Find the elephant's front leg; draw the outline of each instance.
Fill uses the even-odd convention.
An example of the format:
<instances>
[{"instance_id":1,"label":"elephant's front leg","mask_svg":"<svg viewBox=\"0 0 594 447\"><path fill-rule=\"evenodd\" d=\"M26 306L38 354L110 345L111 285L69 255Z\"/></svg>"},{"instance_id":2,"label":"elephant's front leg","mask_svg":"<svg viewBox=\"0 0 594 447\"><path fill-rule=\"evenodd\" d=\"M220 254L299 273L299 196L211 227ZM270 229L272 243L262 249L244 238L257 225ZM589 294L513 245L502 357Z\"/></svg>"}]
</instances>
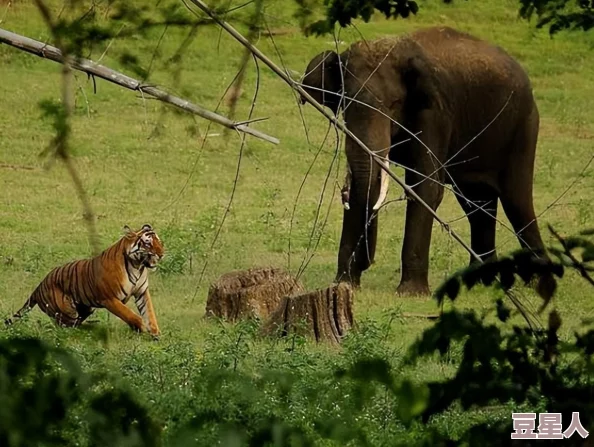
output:
<instances>
[{"instance_id":1,"label":"elephant's front leg","mask_svg":"<svg viewBox=\"0 0 594 447\"><path fill-rule=\"evenodd\" d=\"M430 295L428 281L429 253L432 233L433 217L428 210L414 199L410 198L407 202L406 210L404 238L401 259L401 280L396 293L403 295ZM433 210L437 209L443 198L443 188L442 184L407 170L405 182L409 185L415 185L414 190Z\"/></svg>"},{"instance_id":2,"label":"elephant's front leg","mask_svg":"<svg viewBox=\"0 0 594 447\"><path fill-rule=\"evenodd\" d=\"M335 281L337 282L346 281L359 288L362 272L369 268L374 259L376 246L378 227L377 216L371 207L352 201L349 210L344 210L343 219L343 226L338 257L338 269Z\"/></svg>"}]
</instances>

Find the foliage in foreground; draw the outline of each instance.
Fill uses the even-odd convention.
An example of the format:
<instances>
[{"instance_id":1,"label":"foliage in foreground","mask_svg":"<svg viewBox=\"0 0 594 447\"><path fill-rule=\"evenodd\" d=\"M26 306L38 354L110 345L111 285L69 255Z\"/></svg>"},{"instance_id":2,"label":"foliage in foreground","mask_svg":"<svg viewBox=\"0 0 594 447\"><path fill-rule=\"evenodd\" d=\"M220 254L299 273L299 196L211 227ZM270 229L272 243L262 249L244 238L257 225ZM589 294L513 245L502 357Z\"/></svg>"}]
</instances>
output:
<instances>
[{"instance_id":1,"label":"foliage in foreground","mask_svg":"<svg viewBox=\"0 0 594 447\"><path fill-rule=\"evenodd\" d=\"M573 411L579 411L582 424L591 431L594 412L592 355L594 351L594 326L589 322L584 333L576 333L573 343L560 343L558 333L562 321L556 310L550 311L546 328L533 328L518 324L508 327L513 311L498 299L493 310L498 318L488 320L489 315L478 316L475 311L449 311L423 333L396 365L389 360L395 356L364 331L373 331L373 326L364 326L345 339L341 359L315 367L316 359L304 350L305 340L295 337L281 347L286 356L271 357L272 350L249 368L250 343L256 340L258 322L243 322L212 337L206 357L198 359L189 345L171 354L171 367L178 375L175 383L161 376L161 403L152 403L114 376L82 370L73 354L34 338L12 337L0 341L0 444L9 447L32 445L110 445L114 446L203 445L318 445L326 443L366 445L503 445L509 441L512 430L509 410L494 420L472 420L462 432L454 436L431 423L456 408L466 411L499 405L509 409L561 413L566 427ZM546 264L534 257L513 255L487 265L462 271L444 284L460 279L469 286L495 284L512 270L527 283L545 272L561 276L566 267L577 270L590 284L594 247L589 230L575 237L563 238L556 233L561 246L549 248L553 261ZM406 377L406 367L436 353L455 364L456 372L445 381L413 381ZM134 382L151 373L150 354L144 353L143 364L129 373ZM450 285L435 292L443 300L446 288L452 300L460 293ZM575 433L564 445L580 445L581 437ZM516 273L532 271L532 276Z\"/></svg>"},{"instance_id":2,"label":"foliage in foreground","mask_svg":"<svg viewBox=\"0 0 594 447\"><path fill-rule=\"evenodd\" d=\"M360 19L367 23L375 12L379 12L388 19L407 18L418 13L419 9L418 3L413 0L324 0L324 18L316 21L312 20L313 10L322 2L318 0L295 0L300 7L297 15L305 34L324 35L334 31L336 24L343 28L352 24L353 20ZM536 28L542 28L547 27L551 36L560 31L567 30L578 30L587 31L594 28L594 0L519 0L519 16L524 19L530 20L534 14L538 17ZM454 0L440 0L446 4L450 4Z\"/></svg>"}]
</instances>

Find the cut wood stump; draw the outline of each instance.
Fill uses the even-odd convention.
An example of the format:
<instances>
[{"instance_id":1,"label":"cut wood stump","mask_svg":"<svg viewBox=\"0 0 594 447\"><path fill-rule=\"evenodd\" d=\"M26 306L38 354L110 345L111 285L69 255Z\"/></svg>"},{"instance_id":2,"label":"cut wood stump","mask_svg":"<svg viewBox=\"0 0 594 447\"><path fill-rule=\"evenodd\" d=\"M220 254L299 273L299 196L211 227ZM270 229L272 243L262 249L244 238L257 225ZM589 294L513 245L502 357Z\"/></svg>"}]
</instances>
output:
<instances>
[{"instance_id":1,"label":"cut wood stump","mask_svg":"<svg viewBox=\"0 0 594 447\"><path fill-rule=\"evenodd\" d=\"M236 321L241 319L252 318L265 319L270 313L276 309L284 296L303 291L303 285L289 273L280 268L265 267L234 271L224 274L214 283L210 287L206 307L206 317L213 316L223 318L229 321Z\"/></svg>"},{"instance_id":2,"label":"cut wood stump","mask_svg":"<svg viewBox=\"0 0 594 447\"><path fill-rule=\"evenodd\" d=\"M339 343L346 334L354 325L353 310L353 302L354 292L351 285L341 282L324 289L320 289L310 292L284 297L276 310L272 313L267 321L263 324L262 333L269 336L274 335L285 336L291 333L313 337L317 342L326 341L333 343Z\"/></svg>"}]
</instances>

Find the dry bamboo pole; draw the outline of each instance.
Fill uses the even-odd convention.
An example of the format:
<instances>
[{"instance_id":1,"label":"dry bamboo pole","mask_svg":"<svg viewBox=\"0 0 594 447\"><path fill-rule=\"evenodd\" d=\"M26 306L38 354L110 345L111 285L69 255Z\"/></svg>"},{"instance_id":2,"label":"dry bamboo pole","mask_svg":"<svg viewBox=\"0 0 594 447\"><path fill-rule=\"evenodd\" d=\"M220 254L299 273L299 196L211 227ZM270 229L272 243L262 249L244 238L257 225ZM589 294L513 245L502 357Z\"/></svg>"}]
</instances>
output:
<instances>
[{"instance_id":1,"label":"dry bamboo pole","mask_svg":"<svg viewBox=\"0 0 594 447\"><path fill-rule=\"evenodd\" d=\"M81 58L72 58L71 68L100 78L133 91L138 91L183 110L228 128L245 133L274 144L279 144L279 140L276 138L249 127L245 123L235 122L179 97L170 94L165 91L153 86L143 85L140 81L87 59ZM14 47L26 52L63 64L64 58L60 49L29 38L0 28L0 42Z\"/></svg>"}]
</instances>

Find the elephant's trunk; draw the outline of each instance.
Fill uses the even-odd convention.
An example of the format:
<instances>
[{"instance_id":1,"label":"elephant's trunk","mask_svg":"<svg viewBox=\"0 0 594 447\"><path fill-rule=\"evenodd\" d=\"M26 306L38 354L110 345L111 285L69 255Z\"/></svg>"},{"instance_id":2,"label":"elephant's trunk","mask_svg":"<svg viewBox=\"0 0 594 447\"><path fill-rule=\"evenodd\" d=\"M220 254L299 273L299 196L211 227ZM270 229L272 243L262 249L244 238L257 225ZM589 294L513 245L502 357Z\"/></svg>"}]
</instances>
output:
<instances>
[{"instance_id":1,"label":"elephant's trunk","mask_svg":"<svg viewBox=\"0 0 594 447\"><path fill-rule=\"evenodd\" d=\"M368 268L374 261L377 238L377 216L374 217L374 204L379 208L386 196L388 179L386 175L381 176L379 167L352 139L347 137L345 150L350 171L350 187L348 197L348 208L343 211L343 225L338 260L337 281L346 281L359 285L361 273ZM351 122L350 128L368 147L382 157L386 157L390 143L389 122L384 124L382 119L373 122L355 123ZM360 128L357 124L363 124Z\"/></svg>"},{"instance_id":2,"label":"elephant's trunk","mask_svg":"<svg viewBox=\"0 0 594 447\"><path fill-rule=\"evenodd\" d=\"M387 196L389 184L389 175L382 169L380 172L380 190L378 199L373 208L374 211L379 210ZM349 211L350 207L349 203L351 184L351 172L350 167L347 162L346 167L346 174L344 184L341 190L341 197L344 209ZM380 163L387 169L389 169L389 162L385 161Z\"/></svg>"}]
</instances>

